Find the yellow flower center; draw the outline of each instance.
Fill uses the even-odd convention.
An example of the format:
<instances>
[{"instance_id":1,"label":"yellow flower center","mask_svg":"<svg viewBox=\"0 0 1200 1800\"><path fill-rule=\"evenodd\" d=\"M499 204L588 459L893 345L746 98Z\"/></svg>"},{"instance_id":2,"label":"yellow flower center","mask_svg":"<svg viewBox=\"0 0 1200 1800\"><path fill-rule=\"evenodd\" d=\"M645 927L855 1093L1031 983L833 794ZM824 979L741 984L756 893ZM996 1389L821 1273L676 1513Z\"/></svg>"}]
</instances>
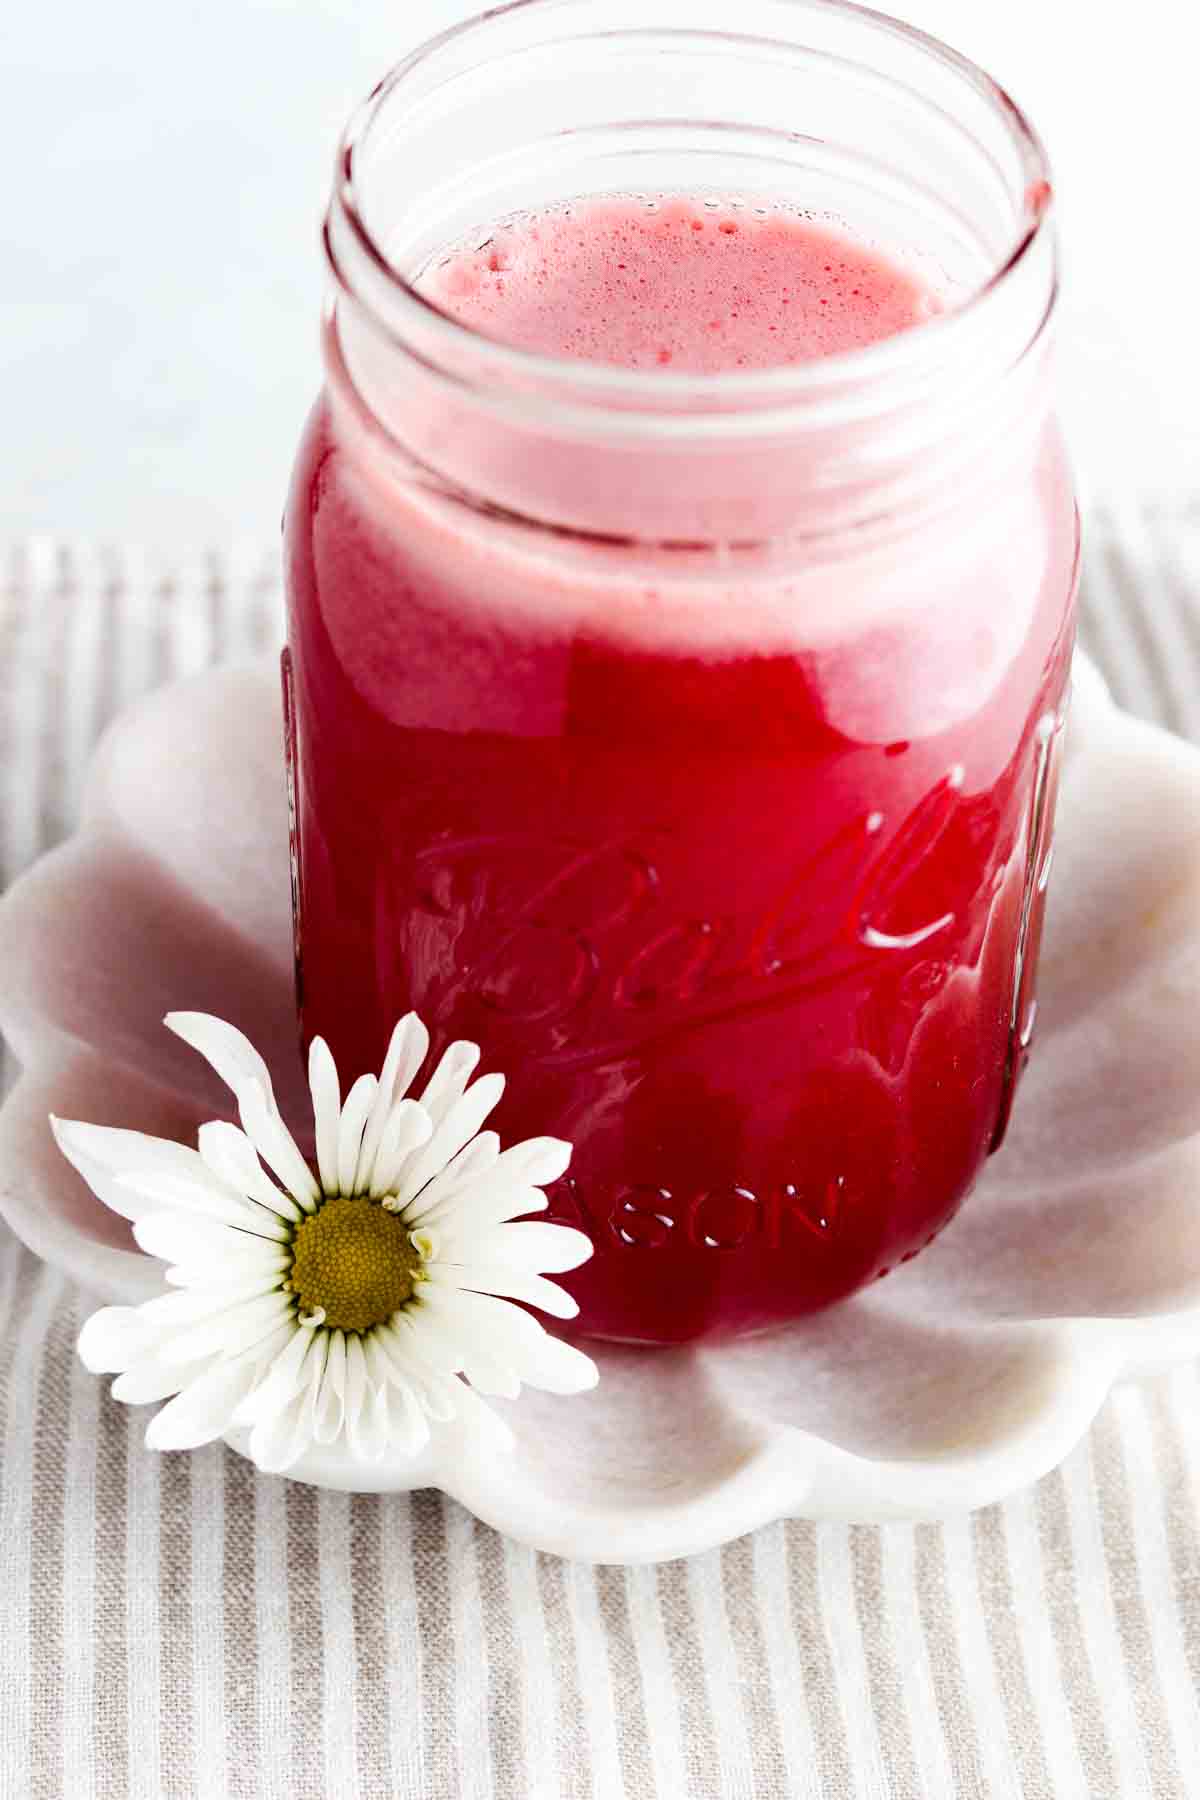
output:
<instances>
[{"instance_id":1,"label":"yellow flower center","mask_svg":"<svg viewBox=\"0 0 1200 1800\"><path fill-rule=\"evenodd\" d=\"M363 1332L387 1320L410 1297L420 1261L401 1218L366 1196L331 1198L297 1227L293 1242L293 1261L289 1285L298 1298L302 1315L323 1311L326 1328Z\"/></svg>"}]
</instances>

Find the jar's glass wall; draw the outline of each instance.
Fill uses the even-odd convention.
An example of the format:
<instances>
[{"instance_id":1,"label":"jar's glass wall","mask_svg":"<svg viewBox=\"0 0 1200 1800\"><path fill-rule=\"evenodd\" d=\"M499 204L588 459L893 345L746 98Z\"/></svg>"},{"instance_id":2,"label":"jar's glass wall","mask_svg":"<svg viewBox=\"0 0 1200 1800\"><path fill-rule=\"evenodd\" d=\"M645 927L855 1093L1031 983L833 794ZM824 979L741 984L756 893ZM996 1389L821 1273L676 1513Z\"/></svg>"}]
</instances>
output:
<instances>
[{"instance_id":1,"label":"jar's glass wall","mask_svg":"<svg viewBox=\"0 0 1200 1800\"><path fill-rule=\"evenodd\" d=\"M510 1081L497 1123L506 1138L549 1132L572 1140L576 1156L551 1205L593 1235L597 1255L573 1278L585 1329L652 1343L758 1328L823 1306L918 1250L959 1204L1003 1128L1033 1021L1033 982L1072 627L1076 540L1070 482L1050 415L1047 350L1056 276L1040 150L1006 98L948 52L850 7L751 0L731 35L693 7L540 0L448 38L387 83L354 129L328 222L337 296L328 329L329 383L301 445L288 510L289 672L304 1030L325 1034L347 1068L375 1066L397 1014L416 1006L440 1044L467 1036ZM428 257L514 208L620 188L647 198L669 189L829 212L931 268L953 302L942 319L855 354L755 377L657 377L530 357L472 335L421 300L409 283Z\"/></svg>"}]
</instances>

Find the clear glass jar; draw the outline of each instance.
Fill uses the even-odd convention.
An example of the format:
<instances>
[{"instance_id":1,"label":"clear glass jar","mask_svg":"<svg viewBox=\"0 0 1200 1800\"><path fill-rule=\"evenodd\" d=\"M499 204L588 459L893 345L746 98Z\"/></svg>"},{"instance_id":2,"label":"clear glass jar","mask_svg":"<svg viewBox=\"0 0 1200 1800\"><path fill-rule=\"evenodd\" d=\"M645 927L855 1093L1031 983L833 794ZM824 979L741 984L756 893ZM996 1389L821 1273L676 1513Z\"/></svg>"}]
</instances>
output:
<instances>
[{"instance_id":1,"label":"clear glass jar","mask_svg":"<svg viewBox=\"0 0 1200 1800\"><path fill-rule=\"evenodd\" d=\"M585 1330L639 1342L673 1342L795 1319L915 1254L952 1215L1002 1134L1034 1022L1033 988L1073 624L1078 523L1050 404L1048 357L1057 268L1044 154L1019 109L980 72L934 41L874 14L820 0L743 0L731 32L728 6L682 0L527 0L436 39L381 83L347 133L325 230L334 291L324 333L328 379L301 444L285 524L290 621L285 676L295 823L298 967L303 1035L324 1034L345 1070L377 1068L393 1021L413 1006L442 1046L466 1036L509 1081L495 1124L506 1139L551 1132L575 1144L571 1173L551 1193L552 1213L589 1231L597 1254L570 1280ZM955 302L928 323L864 349L785 369L698 377L549 359L483 338L436 309L412 284L438 250L519 210L610 192L709 195L730 206L801 205L927 262Z\"/></svg>"}]
</instances>

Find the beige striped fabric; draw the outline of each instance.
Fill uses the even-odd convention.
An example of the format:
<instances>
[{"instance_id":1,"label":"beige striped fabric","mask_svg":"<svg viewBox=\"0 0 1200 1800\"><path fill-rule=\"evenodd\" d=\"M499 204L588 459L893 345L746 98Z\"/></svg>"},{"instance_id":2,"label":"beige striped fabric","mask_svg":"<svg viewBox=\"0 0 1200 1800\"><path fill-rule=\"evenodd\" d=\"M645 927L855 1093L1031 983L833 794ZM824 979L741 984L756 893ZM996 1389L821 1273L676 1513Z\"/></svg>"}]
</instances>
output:
<instances>
[{"instance_id":1,"label":"beige striped fabric","mask_svg":"<svg viewBox=\"0 0 1200 1800\"><path fill-rule=\"evenodd\" d=\"M0 1256L0 1800L492 1800L1185 1800L1200 1794L1200 1376L1193 1366L1116 1393L1080 1449L1035 1489L967 1519L879 1528L787 1521L691 1561L629 1571L568 1563L509 1544L437 1494L350 1498L264 1478L222 1447L158 1458L141 1447L142 1416L114 1403L71 1355L86 1300L6 1236ZM112 713L155 681L266 650L280 632L277 558L251 553L166 563L37 543L10 556L0 610L0 876L7 879L70 827L90 746ZM1200 738L1200 508L1097 513L1089 532L1086 632L1123 704Z\"/></svg>"}]
</instances>

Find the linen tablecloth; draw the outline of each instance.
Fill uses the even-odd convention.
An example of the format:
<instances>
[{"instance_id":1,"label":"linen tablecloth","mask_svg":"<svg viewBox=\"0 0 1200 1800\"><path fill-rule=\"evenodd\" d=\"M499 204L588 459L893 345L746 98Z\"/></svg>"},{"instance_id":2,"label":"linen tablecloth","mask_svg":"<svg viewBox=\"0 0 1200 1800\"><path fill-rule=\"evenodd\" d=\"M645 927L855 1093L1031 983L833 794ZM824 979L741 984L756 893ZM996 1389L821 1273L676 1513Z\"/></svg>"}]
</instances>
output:
<instances>
[{"instance_id":1,"label":"linen tablecloth","mask_svg":"<svg viewBox=\"0 0 1200 1800\"><path fill-rule=\"evenodd\" d=\"M879 1528L788 1521L691 1560L627 1571L566 1563L507 1542L436 1493L354 1498L265 1477L222 1446L162 1457L143 1449L144 1411L119 1406L73 1358L74 1337L91 1302L0 1230L0 1797L4 1800L226 1800L624 1800L1152 1800L1200 1795L1200 1380L1195 1366L1117 1391L1076 1453L1034 1489L968 1518ZM91 744L114 712L156 682L270 649L281 633L277 556L237 550L172 562L37 541L14 550L0 573L0 882L70 829ZM1200 506L1099 511L1089 520L1084 635L1123 705L1200 739Z\"/></svg>"}]
</instances>

